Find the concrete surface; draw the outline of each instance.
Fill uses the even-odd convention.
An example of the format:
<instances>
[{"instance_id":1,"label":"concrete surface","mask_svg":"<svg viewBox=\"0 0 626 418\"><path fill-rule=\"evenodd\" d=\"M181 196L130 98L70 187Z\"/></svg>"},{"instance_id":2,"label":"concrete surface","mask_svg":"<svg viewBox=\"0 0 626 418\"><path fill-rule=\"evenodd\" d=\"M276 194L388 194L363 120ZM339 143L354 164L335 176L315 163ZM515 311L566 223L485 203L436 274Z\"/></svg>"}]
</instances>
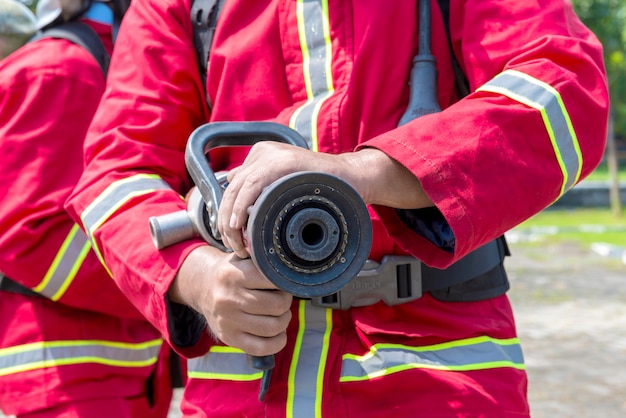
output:
<instances>
[{"instance_id":1,"label":"concrete surface","mask_svg":"<svg viewBox=\"0 0 626 418\"><path fill-rule=\"evenodd\" d=\"M584 418L588 417L617 418L626 417L626 266L621 259L601 256L574 243L566 242L560 245L537 246L520 243L509 243L514 256L506 260L513 289L509 293L517 318L518 331L524 350L529 380L529 394L532 416L536 418Z\"/></svg>"}]
</instances>

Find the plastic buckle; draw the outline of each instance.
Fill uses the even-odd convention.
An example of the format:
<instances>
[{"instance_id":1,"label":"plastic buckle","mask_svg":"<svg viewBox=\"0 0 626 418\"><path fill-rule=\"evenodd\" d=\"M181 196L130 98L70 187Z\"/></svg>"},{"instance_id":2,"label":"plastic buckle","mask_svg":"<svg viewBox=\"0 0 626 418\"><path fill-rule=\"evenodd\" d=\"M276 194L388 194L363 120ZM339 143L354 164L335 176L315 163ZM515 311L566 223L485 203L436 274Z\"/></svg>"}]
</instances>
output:
<instances>
[{"instance_id":1,"label":"plastic buckle","mask_svg":"<svg viewBox=\"0 0 626 418\"><path fill-rule=\"evenodd\" d=\"M338 292L328 296L311 298L312 306L344 310L354 307L359 307L372 305L382 300L386 304L391 306L400 304L420 298L422 294L422 285L421 262L414 257L404 256L384 256L380 264L368 259L364 267L354 279Z\"/></svg>"}]
</instances>

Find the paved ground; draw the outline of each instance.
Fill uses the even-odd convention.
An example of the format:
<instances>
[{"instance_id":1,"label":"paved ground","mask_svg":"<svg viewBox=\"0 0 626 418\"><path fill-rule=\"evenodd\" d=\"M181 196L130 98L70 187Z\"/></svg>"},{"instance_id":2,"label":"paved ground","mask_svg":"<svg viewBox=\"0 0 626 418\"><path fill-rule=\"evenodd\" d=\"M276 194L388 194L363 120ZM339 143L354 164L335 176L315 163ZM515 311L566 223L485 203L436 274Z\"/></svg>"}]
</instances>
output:
<instances>
[{"instance_id":1,"label":"paved ground","mask_svg":"<svg viewBox=\"0 0 626 418\"><path fill-rule=\"evenodd\" d=\"M519 333L524 349L530 383L529 396L533 418L626 418L626 265L620 260L600 256L573 243L542 245L517 242L515 234L508 240L514 256L506 260L512 285L510 296L516 313ZM171 418L179 418L176 400L172 406Z\"/></svg>"},{"instance_id":2,"label":"paved ground","mask_svg":"<svg viewBox=\"0 0 626 418\"><path fill-rule=\"evenodd\" d=\"M513 257L506 259L512 286L510 295L517 318L518 330L524 349L530 383L529 394L533 418L584 418L588 417L617 418L626 417L626 266L621 260L600 256L582 248L575 243L564 243L560 245L539 246L510 242Z\"/></svg>"}]
</instances>

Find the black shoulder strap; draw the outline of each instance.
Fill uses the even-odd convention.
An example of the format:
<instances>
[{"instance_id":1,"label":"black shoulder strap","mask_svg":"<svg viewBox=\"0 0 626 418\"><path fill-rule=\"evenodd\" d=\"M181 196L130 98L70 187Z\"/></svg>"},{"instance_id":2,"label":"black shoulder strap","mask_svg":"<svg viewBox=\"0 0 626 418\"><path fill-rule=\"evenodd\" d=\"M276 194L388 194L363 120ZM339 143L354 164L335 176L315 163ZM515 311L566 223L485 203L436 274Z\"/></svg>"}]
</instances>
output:
<instances>
[{"instance_id":1,"label":"black shoulder strap","mask_svg":"<svg viewBox=\"0 0 626 418\"><path fill-rule=\"evenodd\" d=\"M450 32L450 0L438 0L438 4L442 14L451 54L453 68L455 75L455 84L460 98L467 96L470 92L468 79L463 72L452 48Z\"/></svg>"},{"instance_id":2,"label":"black shoulder strap","mask_svg":"<svg viewBox=\"0 0 626 418\"><path fill-rule=\"evenodd\" d=\"M203 87L206 87L206 80L208 68L208 63L212 41L220 12L225 0L193 0L190 15L193 27L194 43ZM210 107L210 102L207 94L205 96Z\"/></svg>"},{"instance_id":3,"label":"black shoulder strap","mask_svg":"<svg viewBox=\"0 0 626 418\"><path fill-rule=\"evenodd\" d=\"M47 28L32 40L35 41L44 38L56 38L65 39L82 47L88 51L95 58L102 70L106 78L107 74L110 58L100 38L94 30L87 24L77 21L72 21Z\"/></svg>"}]
</instances>

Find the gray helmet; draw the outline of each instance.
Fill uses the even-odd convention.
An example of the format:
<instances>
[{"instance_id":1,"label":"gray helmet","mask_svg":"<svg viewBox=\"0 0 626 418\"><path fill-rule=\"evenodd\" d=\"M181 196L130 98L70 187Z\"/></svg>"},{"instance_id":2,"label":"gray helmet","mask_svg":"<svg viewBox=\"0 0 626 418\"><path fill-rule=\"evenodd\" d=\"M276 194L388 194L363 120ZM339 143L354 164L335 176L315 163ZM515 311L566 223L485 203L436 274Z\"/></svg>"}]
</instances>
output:
<instances>
[{"instance_id":1,"label":"gray helmet","mask_svg":"<svg viewBox=\"0 0 626 418\"><path fill-rule=\"evenodd\" d=\"M107 4L113 10L114 19L118 25L130 5L130 0L39 0L37 4L36 13L38 21L38 29L44 29L66 21L70 21L78 18L88 11L91 6L94 2L99 2Z\"/></svg>"},{"instance_id":2,"label":"gray helmet","mask_svg":"<svg viewBox=\"0 0 626 418\"><path fill-rule=\"evenodd\" d=\"M27 42L36 32L37 28L35 16L28 7L19 1L15 0L0 0L0 59L2 59Z\"/></svg>"},{"instance_id":3,"label":"gray helmet","mask_svg":"<svg viewBox=\"0 0 626 418\"><path fill-rule=\"evenodd\" d=\"M39 29L41 29L49 26L53 23L61 19L62 10L62 6L60 0L39 0L36 7L37 25Z\"/></svg>"}]
</instances>

